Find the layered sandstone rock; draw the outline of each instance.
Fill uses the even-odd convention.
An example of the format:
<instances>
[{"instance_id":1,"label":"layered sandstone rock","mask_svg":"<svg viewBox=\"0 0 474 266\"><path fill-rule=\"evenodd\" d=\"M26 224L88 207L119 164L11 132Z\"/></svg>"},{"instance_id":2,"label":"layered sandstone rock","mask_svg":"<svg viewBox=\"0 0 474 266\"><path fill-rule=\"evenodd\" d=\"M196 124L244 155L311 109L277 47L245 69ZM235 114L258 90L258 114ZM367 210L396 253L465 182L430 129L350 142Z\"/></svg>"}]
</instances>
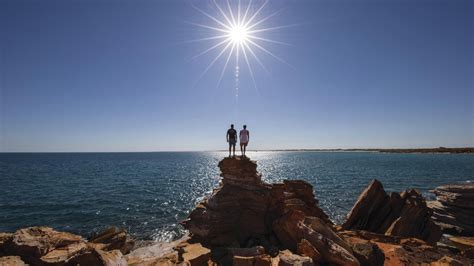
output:
<instances>
[{"instance_id":1,"label":"layered sandstone rock","mask_svg":"<svg viewBox=\"0 0 474 266\"><path fill-rule=\"evenodd\" d=\"M411 265L437 265L441 266L456 265L474 265L474 260L463 254L457 254L447 249L443 249L430 245L424 241L414 238L407 238L391 236L364 231L340 231L339 235L343 237L345 241L353 247L354 253L362 265L384 265L388 266Z\"/></svg>"},{"instance_id":2,"label":"layered sandstone rock","mask_svg":"<svg viewBox=\"0 0 474 266\"><path fill-rule=\"evenodd\" d=\"M359 265L357 259L353 256L351 247L335 233L331 222L323 211L317 205L318 201L315 199L312 186L304 181L296 180L286 180L281 183L273 184L268 184L262 181L255 162L242 158L225 158L219 164L223 178L221 186L214 190L211 196L204 200L190 213L189 218L182 223L186 229L190 231L193 241L198 241L213 249L225 247L224 253L233 254L232 260L227 260L241 265L259 260L262 254L250 254L254 247L261 246L261 250L277 258L280 264L287 264L294 260L304 265L310 265L322 263L334 263L342 265ZM241 253L246 248L247 254L234 254L237 249Z\"/></svg>"},{"instance_id":3,"label":"layered sandstone rock","mask_svg":"<svg viewBox=\"0 0 474 266\"><path fill-rule=\"evenodd\" d=\"M474 183L466 183L462 184L445 185L438 187L432 191L436 196L436 201L432 201L428 202L428 206L433 210L433 221L443 229L443 231L450 234L466 236L474 236Z\"/></svg>"},{"instance_id":4,"label":"layered sandstone rock","mask_svg":"<svg viewBox=\"0 0 474 266\"><path fill-rule=\"evenodd\" d=\"M70 233L63 232L59 232L48 227L30 227L17 230L14 234L2 234L0 237L0 253L5 257L0 257L12 265L18 265L11 262L20 259L26 263L33 265L89 265L93 266L114 265L127 265L125 258L120 250L131 250L130 242L125 242L121 245L116 241L108 241L104 238L101 244L89 242L81 237ZM117 235L108 230L109 240L117 239ZM129 238L125 231L120 231L121 234ZM1 265L7 264L5 262Z\"/></svg>"},{"instance_id":5,"label":"layered sandstone rock","mask_svg":"<svg viewBox=\"0 0 474 266\"><path fill-rule=\"evenodd\" d=\"M441 236L441 229L431 220L432 210L428 208L424 199L418 191L412 189L399 193L393 193L387 194L378 180L373 180L369 185L362 193L348 214L346 220L342 225L343 229L362 230L394 236L409 237L413 237L421 239L433 244L437 242Z\"/></svg>"},{"instance_id":6,"label":"layered sandstone rock","mask_svg":"<svg viewBox=\"0 0 474 266\"><path fill-rule=\"evenodd\" d=\"M182 222L183 226L191 232L194 239L212 246L219 246L242 247L259 245L263 246L268 250L273 250L277 244L277 240L271 237L273 221L280 217L289 210L301 210L305 215L317 217L330 224L328 217L317 205L317 201L314 197L312 186L303 181L287 181L277 184L270 184L264 183L256 169L256 162L243 158L225 158L219 164L223 178L221 186L214 190L211 196L202 201L190 214L188 219Z\"/></svg>"}]
</instances>

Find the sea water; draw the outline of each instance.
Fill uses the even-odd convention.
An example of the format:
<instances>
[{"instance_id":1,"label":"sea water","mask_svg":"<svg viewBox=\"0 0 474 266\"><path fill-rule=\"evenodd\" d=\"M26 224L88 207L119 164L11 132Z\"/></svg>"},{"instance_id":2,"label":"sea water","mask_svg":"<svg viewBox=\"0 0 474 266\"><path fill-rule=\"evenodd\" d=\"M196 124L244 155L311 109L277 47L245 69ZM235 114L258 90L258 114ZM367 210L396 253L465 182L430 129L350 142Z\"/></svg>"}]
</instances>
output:
<instances>
[{"instance_id":1,"label":"sea water","mask_svg":"<svg viewBox=\"0 0 474 266\"><path fill-rule=\"evenodd\" d=\"M227 152L156 152L152 153L0 153L0 231L12 231L25 226L44 225L86 236L112 225L125 228L136 238L146 240L169 241L182 235L183 231L179 224L202 198L210 194L220 181L218 163ZM342 221L363 189L375 178L380 180L387 191L400 191L410 188L418 189L429 199L434 197L429 190L443 184L474 181L474 154L394 154L370 152L249 152L248 156L257 161L258 168L266 182L276 182L286 179L302 179L312 184L320 206L337 224Z\"/></svg>"}]
</instances>

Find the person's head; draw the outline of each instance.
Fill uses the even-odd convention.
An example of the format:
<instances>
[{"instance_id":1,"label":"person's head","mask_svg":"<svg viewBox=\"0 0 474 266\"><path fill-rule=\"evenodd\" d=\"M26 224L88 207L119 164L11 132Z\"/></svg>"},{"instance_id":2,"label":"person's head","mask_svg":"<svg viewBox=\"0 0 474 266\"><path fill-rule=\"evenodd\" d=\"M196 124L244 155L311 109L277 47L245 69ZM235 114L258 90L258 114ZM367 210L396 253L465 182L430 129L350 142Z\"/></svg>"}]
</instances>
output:
<instances>
[{"instance_id":1,"label":"person's head","mask_svg":"<svg viewBox=\"0 0 474 266\"><path fill-rule=\"evenodd\" d=\"M243 127L245 130L247 126L245 125L243 125Z\"/></svg>"},{"instance_id":2,"label":"person's head","mask_svg":"<svg viewBox=\"0 0 474 266\"><path fill-rule=\"evenodd\" d=\"M230 126L233 130L234 126L232 123Z\"/></svg>"}]
</instances>

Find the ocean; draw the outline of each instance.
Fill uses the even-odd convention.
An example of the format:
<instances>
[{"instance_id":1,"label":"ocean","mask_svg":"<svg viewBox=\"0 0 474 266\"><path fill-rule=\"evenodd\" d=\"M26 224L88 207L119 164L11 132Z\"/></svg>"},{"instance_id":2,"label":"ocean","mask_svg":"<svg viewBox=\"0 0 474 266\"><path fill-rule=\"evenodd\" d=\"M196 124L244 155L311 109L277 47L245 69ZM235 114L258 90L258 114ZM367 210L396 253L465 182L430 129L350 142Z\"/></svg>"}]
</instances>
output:
<instances>
[{"instance_id":1,"label":"ocean","mask_svg":"<svg viewBox=\"0 0 474 266\"><path fill-rule=\"evenodd\" d=\"M136 238L143 240L170 241L185 233L179 224L202 198L210 194L220 179L217 165L227 152L144 152L140 153L0 153L0 232L11 231L27 226L44 225L86 236L112 225L125 228ZM474 154L394 154L370 152L273 152L248 152L248 157L258 162L258 169L266 182L276 182L286 179L302 179L312 184L320 205L334 222L341 223L363 189L375 178L381 181L387 191L400 191L410 188L418 189L430 200L434 196L428 191L439 185L460 182L472 182L474 178Z\"/></svg>"}]
</instances>

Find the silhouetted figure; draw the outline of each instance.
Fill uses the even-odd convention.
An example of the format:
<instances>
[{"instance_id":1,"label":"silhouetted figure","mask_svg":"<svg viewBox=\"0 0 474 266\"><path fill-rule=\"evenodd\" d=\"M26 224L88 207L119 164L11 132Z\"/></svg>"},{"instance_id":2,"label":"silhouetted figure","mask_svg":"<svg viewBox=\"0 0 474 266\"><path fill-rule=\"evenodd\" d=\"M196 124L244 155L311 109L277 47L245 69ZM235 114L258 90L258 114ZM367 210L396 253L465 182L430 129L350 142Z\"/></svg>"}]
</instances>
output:
<instances>
[{"instance_id":1,"label":"silhouetted figure","mask_svg":"<svg viewBox=\"0 0 474 266\"><path fill-rule=\"evenodd\" d=\"M240 145L242 156L246 157L245 152L246 154L246 148L248 144L249 140L249 132L246 128L246 125L244 125L242 130L240 132L239 137L240 141Z\"/></svg>"},{"instance_id":2,"label":"silhouetted figure","mask_svg":"<svg viewBox=\"0 0 474 266\"><path fill-rule=\"evenodd\" d=\"M231 124L231 128L229 129L228 130L226 136L227 141L229 144L229 157L231 157L231 148L233 148L233 156L235 156L235 148L237 141L237 133L235 129L233 124Z\"/></svg>"}]
</instances>

